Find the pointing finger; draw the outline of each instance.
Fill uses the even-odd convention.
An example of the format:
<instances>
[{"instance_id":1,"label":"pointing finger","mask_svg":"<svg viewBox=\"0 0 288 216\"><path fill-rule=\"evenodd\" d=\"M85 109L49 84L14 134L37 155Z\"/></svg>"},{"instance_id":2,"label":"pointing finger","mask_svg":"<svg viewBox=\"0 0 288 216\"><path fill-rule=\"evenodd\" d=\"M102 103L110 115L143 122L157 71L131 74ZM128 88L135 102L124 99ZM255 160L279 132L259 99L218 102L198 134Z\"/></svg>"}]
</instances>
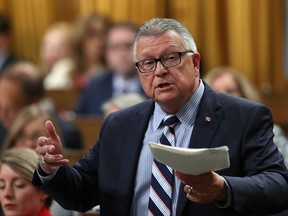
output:
<instances>
[{"instance_id":1,"label":"pointing finger","mask_svg":"<svg viewBox=\"0 0 288 216\"><path fill-rule=\"evenodd\" d=\"M54 151L49 153L56 154L61 154L62 152L62 144L60 139L57 133L53 124L53 123L49 120L45 122L45 128L48 135L49 136L50 144L54 146L52 150L51 148L50 150Z\"/></svg>"},{"instance_id":2,"label":"pointing finger","mask_svg":"<svg viewBox=\"0 0 288 216\"><path fill-rule=\"evenodd\" d=\"M59 142L59 137L56 132L55 128L53 124L50 120L49 120L45 122L45 127L46 131L50 138L51 138L52 142Z\"/></svg>"}]
</instances>

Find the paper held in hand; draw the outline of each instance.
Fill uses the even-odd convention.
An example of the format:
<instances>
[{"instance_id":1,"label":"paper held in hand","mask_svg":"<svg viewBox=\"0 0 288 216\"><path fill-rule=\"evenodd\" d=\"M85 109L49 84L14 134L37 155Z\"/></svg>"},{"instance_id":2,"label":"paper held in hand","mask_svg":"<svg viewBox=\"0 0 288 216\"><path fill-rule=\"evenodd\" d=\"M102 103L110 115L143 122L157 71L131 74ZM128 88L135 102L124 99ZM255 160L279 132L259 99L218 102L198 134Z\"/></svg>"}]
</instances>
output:
<instances>
[{"instance_id":1,"label":"paper held in hand","mask_svg":"<svg viewBox=\"0 0 288 216\"><path fill-rule=\"evenodd\" d=\"M174 147L165 145L158 143L149 142L150 149L155 159L156 159L177 171L185 174L198 175L212 171L215 171L229 167L230 165L228 150L229 150L227 146L224 146L216 148L196 148L198 149L188 148Z\"/></svg>"}]
</instances>

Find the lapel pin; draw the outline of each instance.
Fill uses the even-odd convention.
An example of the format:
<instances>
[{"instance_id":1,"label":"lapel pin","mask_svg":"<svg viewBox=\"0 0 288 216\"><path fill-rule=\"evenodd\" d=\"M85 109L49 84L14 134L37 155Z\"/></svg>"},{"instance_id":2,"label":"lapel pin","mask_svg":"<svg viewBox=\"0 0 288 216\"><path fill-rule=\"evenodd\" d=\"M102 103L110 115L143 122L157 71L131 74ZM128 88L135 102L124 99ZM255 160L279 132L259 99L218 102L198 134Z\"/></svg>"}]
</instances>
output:
<instances>
[{"instance_id":1,"label":"lapel pin","mask_svg":"<svg viewBox=\"0 0 288 216\"><path fill-rule=\"evenodd\" d=\"M209 117L205 117L205 122L211 122L211 118Z\"/></svg>"}]
</instances>

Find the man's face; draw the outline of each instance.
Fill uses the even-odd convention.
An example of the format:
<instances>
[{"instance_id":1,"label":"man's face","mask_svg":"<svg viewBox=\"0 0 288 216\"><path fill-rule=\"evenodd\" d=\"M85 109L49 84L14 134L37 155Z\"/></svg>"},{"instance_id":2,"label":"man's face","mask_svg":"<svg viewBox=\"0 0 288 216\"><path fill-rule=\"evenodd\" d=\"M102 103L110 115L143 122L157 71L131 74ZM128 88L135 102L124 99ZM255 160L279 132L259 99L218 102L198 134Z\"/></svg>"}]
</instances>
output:
<instances>
[{"instance_id":1,"label":"man's face","mask_svg":"<svg viewBox=\"0 0 288 216\"><path fill-rule=\"evenodd\" d=\"M199 84L199 69L200 57L199 53L195 53L192 55L182 55L180 64L173 67L166 68L159 62L157 62L156 70L146 74L141 73L138 71L143 89L147 95L161 106L163 110L169 113L173 113L177 112L179 108L185 104L198 88ZM136 48L136 61L154 58L158 58L169 53L187 51L184 47L184 45L180 36L174 32L170 31L162 35L158 36L147 36L139 38Z\"/></svg>"},{"instance_id":2,"label":"man's face","mask_svg":"<svg viewBox=\"0 0 288 216\"><path fill-rule=\"evenodd\" d=\"M125 76L131 76L131 73L134 74L135 70L132 57L132 51L131 46L133 42L136 33L133 30L126 27L114 27L108 32L107 39L107 43L106 58L108 66L113 70L124 75Z\"/></svg>"}]
</instances>

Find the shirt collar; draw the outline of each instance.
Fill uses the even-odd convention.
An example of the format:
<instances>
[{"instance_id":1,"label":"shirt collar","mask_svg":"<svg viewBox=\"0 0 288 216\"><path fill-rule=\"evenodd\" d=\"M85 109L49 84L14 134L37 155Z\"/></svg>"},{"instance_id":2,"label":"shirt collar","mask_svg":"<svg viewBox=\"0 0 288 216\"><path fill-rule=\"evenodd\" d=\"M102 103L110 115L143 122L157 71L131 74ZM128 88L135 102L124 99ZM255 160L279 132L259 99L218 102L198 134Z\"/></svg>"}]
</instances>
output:
<instances>
[{"instance_id":1,"label":"shirt collar","mask_svg":"<svg viewBox=\"0 0 288 216\"><path fill-rule=\"evenodd\" d=\"M199 86L196 91L183 107L182 106L176 114L176 115L181 123L185 126L189 126L194 125L195 120L199 105L205 89L205 88L203 83L201 79L200 82ZM167 113L162 110L159 104L155 102L155 110L154 108L152 123L154 132L158 129L163 119L167 114Z\"/></svg>"}]
</instances>

